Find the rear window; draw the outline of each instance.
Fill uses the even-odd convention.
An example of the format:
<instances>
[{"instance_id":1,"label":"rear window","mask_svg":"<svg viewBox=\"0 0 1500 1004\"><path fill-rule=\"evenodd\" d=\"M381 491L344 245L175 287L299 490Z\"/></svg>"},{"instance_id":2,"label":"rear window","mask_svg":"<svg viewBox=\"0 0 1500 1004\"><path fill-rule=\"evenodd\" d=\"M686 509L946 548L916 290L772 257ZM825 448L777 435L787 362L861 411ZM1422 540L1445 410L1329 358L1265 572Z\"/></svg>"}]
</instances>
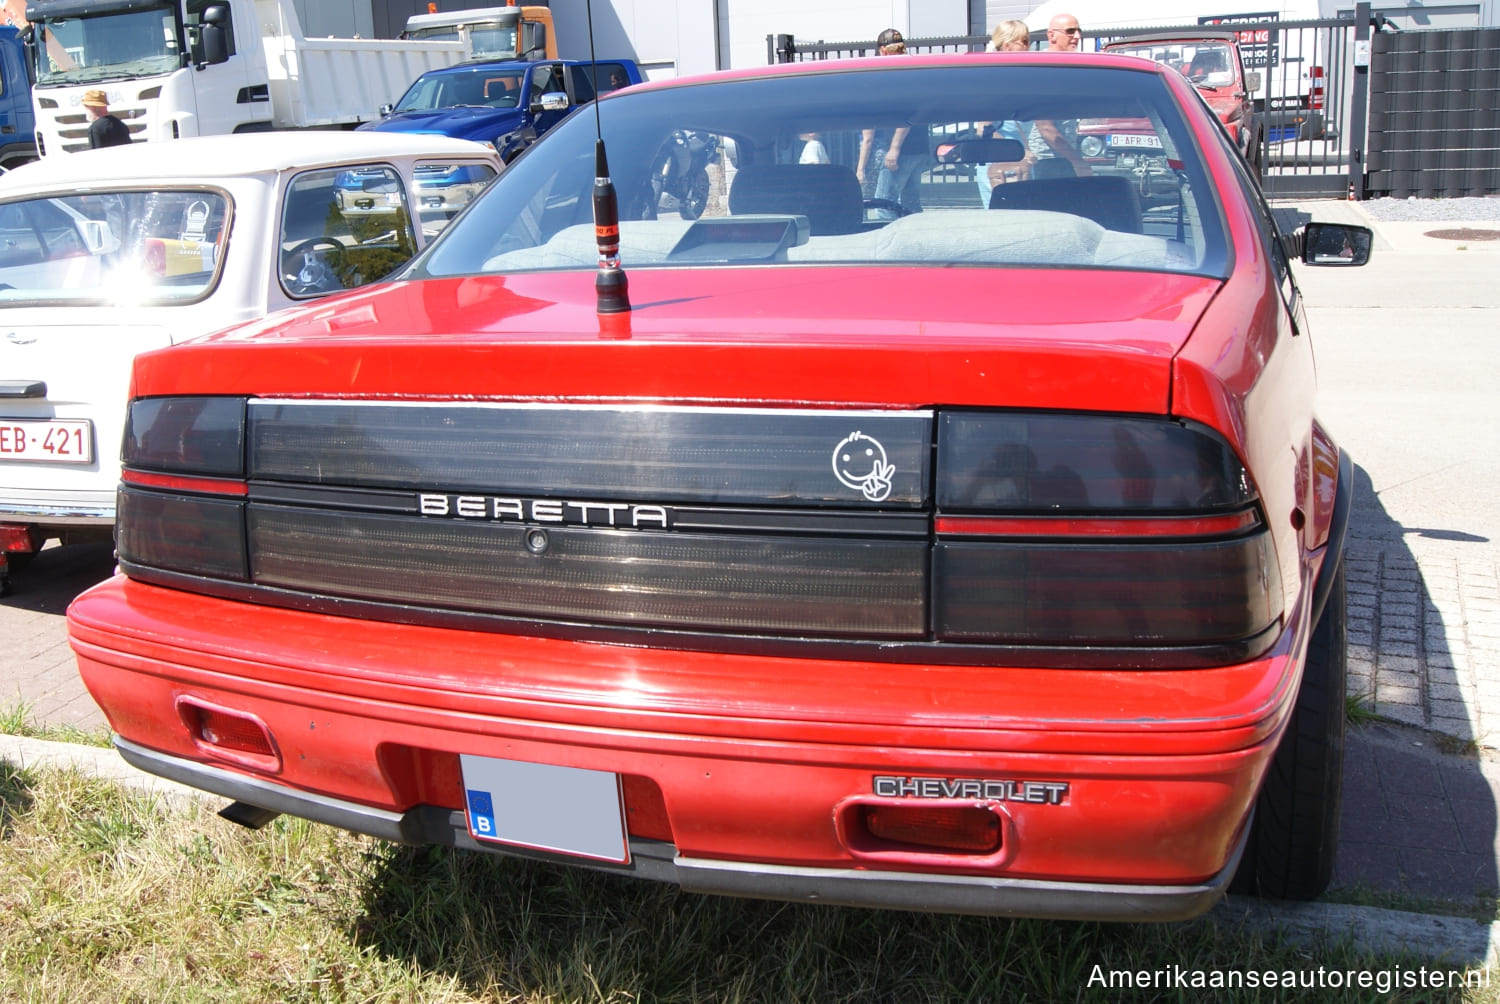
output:
<instances>
[{"instance_id":1,"label":"rear window","mask_svg":"<svg viewBox=\"0 0 1500 1004\"><path fill-rule=\"evenodd\" d=\"M216 190L187 189L152 191L119 191L21 199L0 204L0 305L32 303L191 303L208 295L218 282L232 206L227 194Z\"/></svg>"},{"instance_id":2,"label":"rear window","mask_svg":"<svg viewBox=\"0 0 1500 1004\"><path fill-rule=\"evenodd\" d=\"M1221 214L1188 124L1159 74L1148 70L1045 66L976 55L972 65L841 69L629 91L600 106L600 119L620 208L622 264L626 267L847 264L1097 267L1222 275L1227 261ZM591 198L596 157L593 113L571 117L507 169L472 210L456 222L419 268L432 275L595 268L597 261Z\"/></svg>"}]
</instances>

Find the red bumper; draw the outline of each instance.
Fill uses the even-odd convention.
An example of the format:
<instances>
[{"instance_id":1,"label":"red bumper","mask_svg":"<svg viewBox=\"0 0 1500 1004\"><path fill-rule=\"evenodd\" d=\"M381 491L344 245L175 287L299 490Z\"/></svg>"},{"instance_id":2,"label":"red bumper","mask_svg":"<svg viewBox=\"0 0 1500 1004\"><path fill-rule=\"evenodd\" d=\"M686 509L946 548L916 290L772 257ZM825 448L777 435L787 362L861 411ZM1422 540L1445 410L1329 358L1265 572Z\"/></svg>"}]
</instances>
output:
<instances>
[{"instance_id":1,"label":"red bumper","mask_svg":"<svg viewBox=\"0 0 1500 1004\"><path fill-rule=\"evenodd\" d=\"M69 611L70 634L84 681L119 736L122 753L142 767L241 801L395 839L476 845L464 830L460 753L620 774L633 863L621 867L697 889L779 898L1030 916L1170 919L1207 910L1232 873L1244 824L1299 682L1305 630L1289 631L1261 660L1215 669L1142 672L907 665L742 656L634 648L357 620L235 603L144 585L117 576L79 596ZM884 804L930 807L981 805L1000 819L999 849L963 852L882 841L859 828L860 810ZM219 708L265 725L275 755L240 753L206 743L182 709Z\"/></svg>"}]
</instances>

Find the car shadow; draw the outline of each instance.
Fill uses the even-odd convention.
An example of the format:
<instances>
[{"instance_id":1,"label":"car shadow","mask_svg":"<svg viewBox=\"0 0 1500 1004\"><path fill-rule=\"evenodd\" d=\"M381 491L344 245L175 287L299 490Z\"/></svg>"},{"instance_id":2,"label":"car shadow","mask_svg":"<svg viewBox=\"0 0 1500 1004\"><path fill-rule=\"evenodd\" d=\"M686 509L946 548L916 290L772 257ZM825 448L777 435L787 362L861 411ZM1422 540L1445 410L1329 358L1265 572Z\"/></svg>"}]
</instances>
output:
<instances>
[{"instance_id":1,"label":"car shadow","mask_svg":"<svg viewBox=\"0 0 1500 1004\"><path fill-rule=\"evenodd\" d=\"M1386 512L1367 472L1356 464L1354 504L1346 552L1351 718L1346 740L1340 844L1332 883L1336 898L1368 893L1374 902L1410 909L1438 899L1492 918L1500 881L1497 865L1497 770L1485 777L1475 684L1458 604L1465 544L1490 544L1487 538L1449 529L1405 527Z\"/></svg>"},{"instance_id":2,"label":"car shadow","mask_svg":"<svg viewBox=\"0 0 1500 1004\"><path fill-rule=\"evenodd\" d=\"M111 576L115 564L113 544L110 540L48 547L36 553L27 566L12 573L10 594L0 600L0 606L46 614L63 614L71 600L85 589Z\"/></svg>"}]
</instances>

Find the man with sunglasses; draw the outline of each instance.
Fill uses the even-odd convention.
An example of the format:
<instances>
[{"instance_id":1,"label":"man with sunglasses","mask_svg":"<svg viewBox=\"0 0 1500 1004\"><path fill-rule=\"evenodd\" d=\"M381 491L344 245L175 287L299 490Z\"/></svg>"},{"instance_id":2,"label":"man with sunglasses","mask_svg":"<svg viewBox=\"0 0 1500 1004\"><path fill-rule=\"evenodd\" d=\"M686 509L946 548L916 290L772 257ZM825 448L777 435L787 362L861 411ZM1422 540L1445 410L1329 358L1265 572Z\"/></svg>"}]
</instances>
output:
<instances>
[{"instance_id":1,"label":"man with sunglasses","mask_svg":"<svg viewBox=\"0 0 1500 1004\"><path fill-rule=\"evenodd\" d=\"M1092 172L1077 149L1077 120L1036 120L1033 124L1027 145L1035 161L1032 176L1036 178L1088 175ZM1052 16L1047 29L1048 51L1075 52L1080 49L1082 34L1078 19L1072 14L1060 13Z\"/></svg>"},{"instance_id":2,"label":"man with sunglasses","mask_svg":"<svg viewBox=\"0 0 1500 1004\"><path fill-rule=\"evenodd\" d=\"M856 174L867 197L895 204L903 214L921 211L920 178L932 160L924 138L918 151L908 148L903 152L909 129L903 126L892 129L867 129L862 132ZM907 51L904 38L899 30L889 27L877 37L877 54L883 56L903 55ZM872 189L865 168L872 163L877 170Z\"/></svg>"}]
</instances>

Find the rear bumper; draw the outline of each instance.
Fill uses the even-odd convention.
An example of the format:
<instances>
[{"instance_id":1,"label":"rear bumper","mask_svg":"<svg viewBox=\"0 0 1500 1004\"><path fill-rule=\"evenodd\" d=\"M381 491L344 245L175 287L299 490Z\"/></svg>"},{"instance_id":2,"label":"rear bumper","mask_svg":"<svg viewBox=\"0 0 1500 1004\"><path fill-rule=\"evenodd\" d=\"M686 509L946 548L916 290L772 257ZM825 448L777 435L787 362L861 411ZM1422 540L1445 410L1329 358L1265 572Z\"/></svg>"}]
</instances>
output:
<instances>
[{"instance_id":1,"label":"rear bumper","mask_svg":"<svg viewBox=\"0 0 1500 1004\"><path fill-rule=\"evenodd\" d=\"M843 868L816 868L684 857L670 843L640 838L630 839L631 865L609 866L517 850L507 854L543 860L562 860L600 870L676 884L689 891L820 904L1002 916L1119 921L1169 921L1194 917L1211 908L1225 890L1237 866L1244 842L1243 835L1226 866L1208 881L1189 885L1137 885L1094 882L1066 882ZM138 769L240 802L400 843L441 845L496 853L496 845L481 843L469 835L462 812L424 805L398 813L291 789L212 766L152 751L116 736L114 744L124 759Z\"/></svg>"},{"instance_id":2,"label":"rear bumper","mask_svg":"<svg viewBox=\"0 0 1500 1004\"><path fill-rule=\"evenodd\" d=\"M0 522L61 526L111 527L116 519L116 498L113 490L105 492L51 492L11 490L0 496Z\"/></svg>"},{"instance_id":3,"label":"rear bumper","mask_svg":"<svg viewBox=\"0 0 1500 1004\"><path fill-rule=\"evenodd\" d=\"M1254 796L1289 712L1304 655L1306 616L1259 660L1231 667L1153 672L891 665L647 649L394 624L261 607L155 587L117 577L82 594L69 610L70 634L84 681L116 731L121 753L136 766L235 800L402 842L441 844L547 857L474 839L466 829L461 754L619 774L631 851L630 865L578 863L677 883L692 890L777 899L984 914L1108 920L1175 920L1207 910L1233 874ZM1002 822L1000 850L977 855L884 843L850 831L849 807L892 803L937 808L981 803ZM242 755L207 744L192 728L183 703L227 710L264 725L275 756ZM925 790L893 797L892 777Z\"/></svg>"}]
</instances>

